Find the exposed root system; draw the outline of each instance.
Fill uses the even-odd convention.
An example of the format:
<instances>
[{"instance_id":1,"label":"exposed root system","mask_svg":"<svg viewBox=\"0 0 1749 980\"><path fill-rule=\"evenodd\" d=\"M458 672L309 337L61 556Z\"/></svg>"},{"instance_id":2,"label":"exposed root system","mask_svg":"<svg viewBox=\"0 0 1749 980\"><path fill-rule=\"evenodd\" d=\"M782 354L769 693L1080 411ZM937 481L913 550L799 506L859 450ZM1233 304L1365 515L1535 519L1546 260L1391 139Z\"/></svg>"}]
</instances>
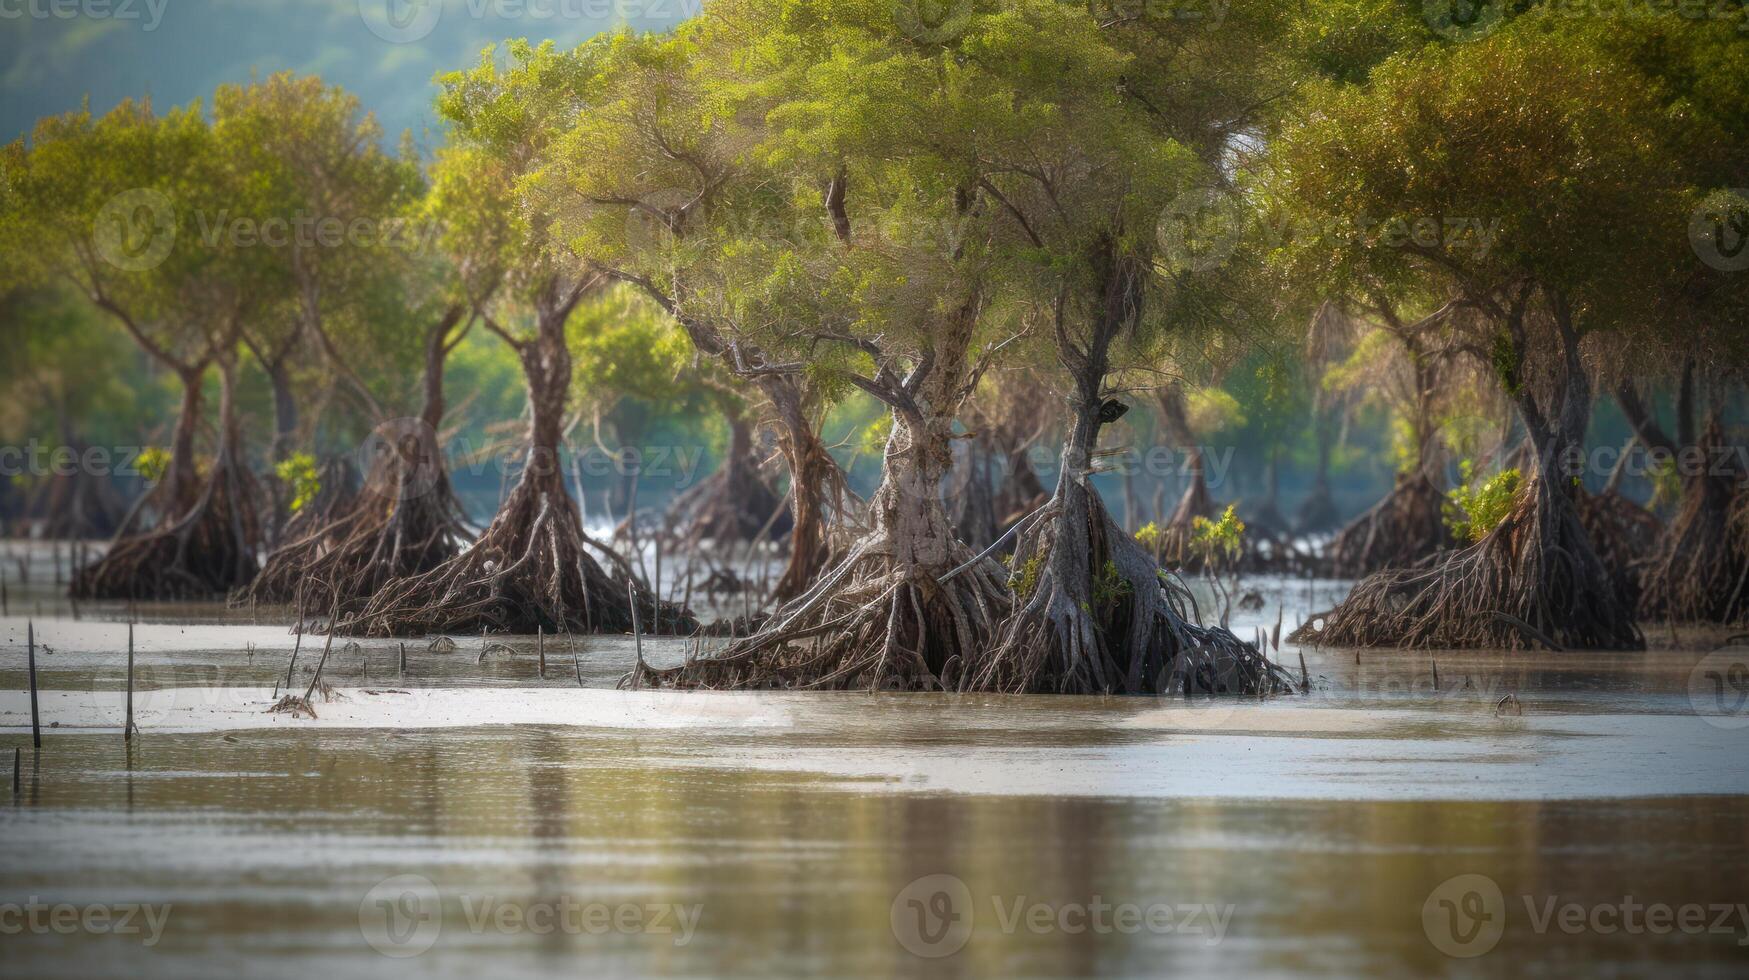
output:
<instances>
[{"instance_id":1,"label":"exposed root system","mask_svg":"<svg viewBox=\"0 0 1749 980\"><path fill-rule=\"evenodd\" d=\"M787 506L780 495L767 484L749 457L732 455L717 471L677 497L670 506L667 519L676 536L688 540L720 543L752 541L763 534L774 540L781 540L790 531L791 521Z\"/></svg>"},{"instance_id":2,"label":"exposed root system","mask_svg":"<svg viewBox=\"0 0 1749 980\"><path fill-rule=\"evenodd\" d=\"M372 440L371 471L364 490L311 503L327 512L328 521L302 523L302 510L286 530L303 530L269 555L260 574L248 589L233 595L233 604L306 602L323 609L338 601L342 613L356 613L387 581L428 573L456 555L468 531L438 452L434 435L416 420L398 420L379 427Z\"/></svg>"},{"instance_id":3,"label":"exposed root system","mask_svg":"<svg viewBox=\"0 0 1749 980\"><path fill-rule=\"evenodd\" d=\"M627 590L631 570L615 558L618 576L610 576L585 549L586 538L577 511L555 466L528 467L489 527L471 546L429 571L388 582L373 595L363 612L341 619L341 631L374 635L476 634L483 629L519 633L625 633L635 626ZM646 588L638 588L639 622L648 631L690 633L698 626L690 614L669 603L657 603Z\"/></svg>"},{"instance_id":4,"label":"exposed root system","mask_svg":"<svg viewBox=\"0 0 1749 980\"><path fill-rule=\"evenodd\" d=\"M1337 577L1359 578L1387 568L1406 568L1457 544L1443 519L1444 494L1423 474L1418 472L1399 478L1391 491L1380 501L1342 529L1331 543L1329 550L1330 571Z\"/></svg>"},{"instance_id":5,"label":"exposed root system","mask_svg":"<svg viewBox=\"0 0 1749 980\"><path fill-rule=\"evenodd\" d=\"M977 652L961 679L960 689L1020 693L1266 693L1292 690L1290 676L1225 629L1198 626L1193 598L1177 577L1165 573L1153 557L1115 524L1096 492L1066 474L1044 516L1022 533L1014 558L1017 605L991 648Z\"/></svg>"},{"instance_id":6,"label":"exposed root system","mask_svg":"<svg viewBox=\"0 0 1749 980\"><path fill-rule=\"evenodd\" d=\"M1539 477L1532 481L1510 514L1479 543L1439 555L1413 568L1385 570L1361 580L1347 599L1323 617L1315 617L1293 635L1294 641L1337 646L1388 646L1414 648L1526 648L1538 644L1570 649L1638 649L1644 645L1630 608L1621 602L1612 580L1590 545L1571 498Z\"/></svg>"},{"instance_id":7,"label":"exposed root system","mask_svg":"<svg viewBox=\"0 0 1749 980\"><path fill-rule=\"evenodd\" d=\"M1735 623L1749 619L1749 590L1744 587L1749 574L1749 506L1735 476L1727 472L1693 475L1686 480L1679 510L1664 534L1658 538L1642 573L1638 613L1645 619L1690 622ZM1715 459L1722 437L1716 422L1710 426L1700 445L1705 459Z\"/></svg>"},{"instance_id":8,"label":"exposed root system","mask_svg":"<svg viewBox=\"0 0 1749 980\"><path fill-rule=\"evenodd\" d=\"M257 490L247 469L234 463L230 452L220 452L195 499L185 507L162 506L168 517L152 530L130 534L126 523L102 558L79 570L71 585L72 597L84 599L195 599L221 595L252 580L257 570L254 546L261 538L256 508ZM170 484L163 484L165 496L171 495Z\"/></svg>"},{"instance_id":9,"label":"exposed root system","mask_svg":"<svg viewBox=\"0 0 1749 980\"><path fill-rule=\"evenodd\" d=\"M936 489L950 461L944 421L926 434L897 431L889 445L888 475L870 504L874 527L806 592L782 606L755 635L731 643L722 651L669 670L652 671L640 663L626 684L702 688L847 688L920 690L953 689L969 657L990 640L1009 603L1000 564L977 555L955 538Z\"/></svg>"},{"instance_id":10,"label":"exposed root system","mask_svg":"<svg viewBox=\"0 0 1749 980\"><path fill-rule=\"evenodd\" d=\"M869 539L859 543L810 590L771 619L754 635L733 643L723 651L666 671L641 667L628 681L631 685L688 688L794 688L951 690L967 654L989 639L1006 607L1006 595L995 562L980 562L951 580L941 581L914 564L898 561L880 539ZM970 550L960 546L955 554L970 561Z\"/></svg>"},{"instance_id":11,"label":"exposed root system","mask_svg":"<svg viewBox=\"0 0 1749 980\"><path fill-rule=\"evenodd\" d=\"M289 517L282 528L280 540L286 542L294 541L318 532L332 524L351 512L361 489L361 480L357 469L346 455L336 455L324 462L319 475L320 487L314 498Z\"/></svg>"},{"instance_id":12,"label":"exposed root system","mask_svg":"<svg viewBox=\"0 0 1749 980\"><path fill-rule=\"evenodd\" d=\"M1664 524L1651 512L1613 489L1597 495L1580 489L1575 500L1580 520L1597 555L1612 575L1621 601L1631 609L1639 603L1647 564L1665 534ZM1718 524L1722 530L1724 515L1721 511Z\"/></svg>"}]
</instances>

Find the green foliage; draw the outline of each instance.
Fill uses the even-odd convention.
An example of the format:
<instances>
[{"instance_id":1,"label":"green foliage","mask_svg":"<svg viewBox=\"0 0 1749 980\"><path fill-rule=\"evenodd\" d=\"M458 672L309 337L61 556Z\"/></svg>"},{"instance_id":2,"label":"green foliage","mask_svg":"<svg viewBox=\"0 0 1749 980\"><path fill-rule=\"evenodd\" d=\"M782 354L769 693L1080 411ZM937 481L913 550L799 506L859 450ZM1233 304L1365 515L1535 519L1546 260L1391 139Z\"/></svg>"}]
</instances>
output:
<instances>
[{"instance_id":1,"label":"green foliage","mask_svg":"<svg viewBox=\"0 0 1749 980\"><path fill-rule=\"evenodd\" d=\"M1149 521L1136 531L1134 536L1136 541L1151 552L1157 552L1161 546L1164 532L1155 522Z\"/></svg>"},{"instance_id":2,"label":"green foliage","mask_svg":"<svg viewBox=\"0 0 1749 980\"><path fill-rule=\"evenodd\" d=\"M135 465L141 477L149 483L155 483L161 480L168 471L171 461L171 453L162 447L150 446L142 449L135 461Z\"/></svg>"},{"instance_id":3,"label":"green foliage","mask_svg":"<svg viewBox=\"0 0 1749 980\"><path fill-rule=\"evenodd\" d=\"M1209 564L1214 564L1222 560L1231 561L1238 556L1243 547L1246 524L1237 516L1235 505L1229 504L1219 519L1214 522L1200 516L1193 519L1190 547Z\"/></svg>"},{"instance_id":4,"label":"green foliage","mask_svg":"<svg viewBox=\"0 0 1749 980\"><path fill-rule=\"evenodd\" d=\"M856 443L860 453L879 459L884 455L893 427L893 420L890 414L881 414L873 419L861 430Z\"/></svg>"},{"instance_id":5,"label":"green foliage","mask_svg":"<svg viewBox=\"0 0 1749 980\"><path fill-rule=\"evenodd\" d=\"M1008 583L1010 588L1018 598L1023 600L1031 597L1037 586L1046 556L1044 550L1035 550L1019 568L1012 568Z\"/></svg>"},{"instance_id":6,"label":"green foliage","mask_svg":"<svg viewBox=\"0 0 1749 980\"><path fill-rule=\"evenodd\" d=\"M1460 540L1479 542L1506 518L1513 508L1522 484L1522 475L1517 468L1506 469L1483 481L1477 482L1473 461L1466 459L1460 463L1462 482L1447 492L1447 499L1442 506L1444 522Z\"/></svg>"},{"instance_id":7,"label":"green foliage","mask_svg":"<svg viewBox=\"0 0 1749 980\"><path fill-rule=\"evenodd\" d=\"M1097 608L1107 608L1121 601L1132 594L1132 586L1120 573L1114 561L1108 559L1094 576L1092 587L1092 604Z\"/></svg>"},{"instance_id":8,"label":"green foliage","mask_svg":"<svg viewBox=\"0 0 1749 980\"><path fill-rule=\"evenodd\" d=\"M1652 493L1647 505L1653 509L1664 509L1674 507L1680 501L1682 492L1682 481L1676 459L1669 456L1657 456L1647 476L1652 486Z\"/></svg>"},{"instance_id":9,"label":"green foliage","mask_svg":"<svg viewBox=\"0 0 1749 980\"><path fill-rule=\"evenodd\" d=\"M291 513L297 513L315 498L321 489L320 475L315 458L311 454L301 452L293 454L275 465L274 472L278 479L292 491L292 497L288 507Z\"/></svg>"}]
</instances>

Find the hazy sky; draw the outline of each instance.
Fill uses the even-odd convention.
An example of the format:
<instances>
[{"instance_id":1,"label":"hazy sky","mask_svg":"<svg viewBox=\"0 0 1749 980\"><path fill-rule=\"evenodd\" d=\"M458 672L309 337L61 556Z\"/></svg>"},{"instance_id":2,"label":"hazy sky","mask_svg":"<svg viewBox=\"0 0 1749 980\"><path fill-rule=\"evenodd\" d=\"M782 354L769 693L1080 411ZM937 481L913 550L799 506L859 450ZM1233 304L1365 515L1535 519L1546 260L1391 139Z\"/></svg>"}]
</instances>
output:
<instances>
[{"instance_id":1,"label":"hazy sky","mask_svg":"<svg viewBox=\"0 0 1749 980\"><path fill-rule=\"evenodd\" d=\"M27 133L37 117L76 109L87 95L95 111L103 112L125 97L150 95L160 107L207 99L217 85L288 69L320 75L355 92L381 120L392 143L408 127L427 149L436 141L432 80L437 73L474 64L482 47L512 37L551 38L566 46L620 22L650 28L670 25L697 11L703 0L427 0L422 4L393 0L0 0L0 130L6 141Z\"/></svg>"}]
</instances>

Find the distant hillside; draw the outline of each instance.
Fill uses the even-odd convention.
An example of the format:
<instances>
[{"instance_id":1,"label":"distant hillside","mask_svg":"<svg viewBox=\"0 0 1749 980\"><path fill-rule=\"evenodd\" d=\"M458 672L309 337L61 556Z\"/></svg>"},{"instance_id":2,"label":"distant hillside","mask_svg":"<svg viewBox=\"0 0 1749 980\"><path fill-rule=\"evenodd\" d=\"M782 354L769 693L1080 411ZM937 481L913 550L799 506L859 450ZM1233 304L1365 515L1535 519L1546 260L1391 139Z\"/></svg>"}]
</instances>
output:
<instances>
[{"instance_id":1,"label":"distant hillside","mask_svg":"<svg viewBox=\"0 0 1749 980\"><path fill-rule=\"evenodd\" d=\"M79 7L94 13L66 19L30 16L29 11L55 9L41 1L8 6L0 28L0 131L5 142L27 133L38 117L75 109L87 94L95 111L104 112L125 97L149 94L162 107L208 97L217 85L286 70L318 74L355 92L382 122L391 142L406 128L426 150L437 140L432 79L439 73L473 63L484 46L510 37L549 38L568 45L623 21L639 28L665 28L697 10L702 0L428 0L430 7L397 0L85 0Z\"/></svg>"}]
</instances>

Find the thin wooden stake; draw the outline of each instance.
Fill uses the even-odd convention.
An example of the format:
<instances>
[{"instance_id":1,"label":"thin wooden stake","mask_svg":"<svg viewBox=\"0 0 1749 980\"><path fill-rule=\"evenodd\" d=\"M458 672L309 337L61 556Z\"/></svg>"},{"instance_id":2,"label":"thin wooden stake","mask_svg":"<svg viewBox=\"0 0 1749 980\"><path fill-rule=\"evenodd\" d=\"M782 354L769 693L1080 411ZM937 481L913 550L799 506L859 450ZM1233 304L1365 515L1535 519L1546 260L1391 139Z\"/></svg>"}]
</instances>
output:
<instances>
[{"instance_id":1,"label":"thin wooden stake","mask_svg":"<svg viewBox=\"0 0 1749 980\"><path fill-rule=\"evenodd\" d=\"M629 601L633 623L633 630L636 658L634 688L641 685L644 666L641 649L641 624L639 610L636 600L634 583L628 579L627 588Z\"/></svg>"},{"instance_id":2,"label":"thin wooden stake","mask_svg":"<svg viewBox=\"0 0 1749 980\"><path fill-rule=\"evenodd\" d=\"M305 627L303 617L302 594L300 590L300 599L298 615L298 628L294 642L294 649L289 660L285 678L283 683L284 689L289 693L292 688L292 680L296 661L300 650Z\"/></svg>"},{"instance_id":3,"label":"thin wooden stake","mask_svg":"<svg viewBox=\"0 0 1749 980\"><path fill-rule=\"evenodd\" d=\"M4 616L9 615L9 597L5 579L3 573L0 573L0 616Z\"/></svg>"},{"instance_id":4,"label":"thin wooden stake","mask_svg":"<svg viewBox=\"0 0 1749 980\"><path fill-rule=\"evenodd\" d=\"M654 566L652 586L653 599L655 606L656 621L653 625L653 633L659 637L661 629L660 606L663 593L661 587L662 555L662 540L659 532L654 539Z\"/></svg>"},{"instance_id":5,"label":"thin wooden stake","mask_svg":"<svg viewBox=\"0 0 1749 980\"><path fill-rule=\"evenodd\" d=\"M1309 693L1309 676L1302 647L1299 651L1299 660L1302 676L1302 693Z\"/></svg>"},{"instance_id":6,"label":"thin wooden stake","mask_svg":"<svg viewBox=\"0 0 1749 980\"><path fill-rule=\"evenodd\" d=\"M537 624L537 635L538 669L540 679L544 680L546 665L544 630L544 625Z\"/></svg>"},{"instance_id":7,"label":"thin wooden stake","mask_svg":"<svg viewBox=\"0 0 1749 980\"><path fill-rule=\"evenodd\" d=\"M41 744L37 675L36 669L33 621L27 621L27 646L29 685L33 741L33 748L40 750Z\"/></svg>"},{"instance_id":8,"label":"thin wooden stake","mask_svg":"<svg viewBox=\"0 0 1749 980\"><path fill-rule=\"evenodd\" d=\"M580 651L576 637L573 633L570 637L573 657L574 670L577 684L580 688L584 686L583 678L581 673L580 660Z\"/></svg>"},{"instance_id":9,"label":"thin wooden stake","mask_svg":"<svg viewBox=\"0 0 1749 980\"><path fill-rule=\"evenodd\" d=\"M335 623L338 616L339 598L337 589L336 592L333 613L330 618L322 655L304 696L305 704L310 704L310 699L319 683L320 676L330 651L335 631Z\"/></svg>"},{"instance_id":10,"label":"thin wooden stake","mask_svg":"<svg viewBox=\"0 0 1749 980\"><path fill-rule=\"evenodd\" d=\"M398 674L404 676L406 671L407 659L407 651L406 644L403 640L400 644L398 663Z\"/></svg>"},{"instance_id":11,"label":"thin wooden stake","mask_svg":"<svg viewBox=\"0 0 1749 980\"><path fill-rule=\"evenodd\" d=\"M1436 659L1432 659L1432 668L1433 688L1435 692L1440 691L1440 683Z\"/></svg>"},{"instance_id":12,"label":"thin wooden stake","mask_svg":"<svg viewBox=\"0 0 1749 980\"><path fill-rule=\"evenodd\" d=\"M136 730L133 707L135 643L133 625L129 623L128 632L128 655L127 668L126 711L124 727L124 742L129 741Z\"/></svg>"},{"instance_id":13,"label":"thin wooden stake","mask_svg":"<svg viewBox=\"0 0 1749 980\"><path fill-rule=\"evenodd\" d=\"M12 785L13 793L15 797L21 795L21 749L15 746L14 751L14 759Z\"/></svg>"},{"instance_id":14,"label":"thin wooden stake","mask_svg":"<svg viewBox=\"0 0 1749 980\"><path fill-rule=\"evenodd\" d=\"M487 645L487 628L485 624L482 624L481 631L481 645L480 652L477 659L477 664L483 664Z\"/></svg>"}]
</instances>

